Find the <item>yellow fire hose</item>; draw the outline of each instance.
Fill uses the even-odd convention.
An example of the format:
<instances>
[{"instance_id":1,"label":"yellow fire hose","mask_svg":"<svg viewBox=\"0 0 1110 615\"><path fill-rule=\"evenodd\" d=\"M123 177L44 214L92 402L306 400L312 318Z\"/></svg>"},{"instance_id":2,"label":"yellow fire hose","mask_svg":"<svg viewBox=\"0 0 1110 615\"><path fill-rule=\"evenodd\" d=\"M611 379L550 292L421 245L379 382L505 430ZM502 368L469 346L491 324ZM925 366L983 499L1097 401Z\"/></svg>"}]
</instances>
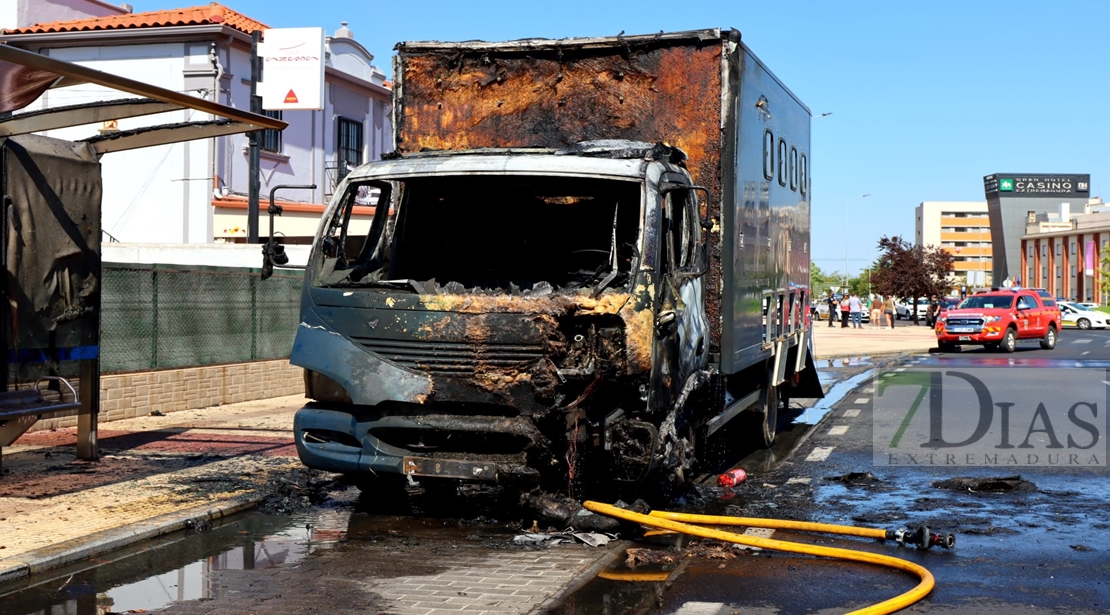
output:
<instances>
[{"instance_id":1,"label":"yellow fire hose","mask_svg":"<svg viewBox=\"0 0 1110 615\"><path fill-rule=\"evenodd\" d=\"M930 593L935 584L933 575L924 567L908 561L885 555L834 547L826 547L745 535L688 524L728 525L821 532L884 539L892 538L886 530L783 520L702 515L652 511L649 516L595 501L586 501L582 506L593 512L649 526L722 541L774 550L835 558L884 566L916 575L921 580L916 587L896 597L850 613L847 615L878 615L892 613L916 603Z\"/></svg>"}]
</instances>

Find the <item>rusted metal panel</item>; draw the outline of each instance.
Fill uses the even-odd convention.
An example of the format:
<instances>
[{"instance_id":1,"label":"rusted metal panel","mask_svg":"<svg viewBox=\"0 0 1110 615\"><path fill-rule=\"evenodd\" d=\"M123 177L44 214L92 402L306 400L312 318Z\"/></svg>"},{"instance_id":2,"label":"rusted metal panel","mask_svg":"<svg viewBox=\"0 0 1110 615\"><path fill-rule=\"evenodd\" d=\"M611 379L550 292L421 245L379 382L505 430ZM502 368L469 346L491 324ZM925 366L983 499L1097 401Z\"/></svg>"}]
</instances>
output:
<instances>
[{"instance_id":1,"label":"rusted metal panel","mask_svg":"<svg viewBox=\"0 0 1110 615\"><path fill-rule=\"evenodd\" d=\"M680 148L690 157L686 165L695 183L708 187L714 199L702 209L711 220L719 220L722 182L722 103L732 95L722 96L722 64L730 46L719 31L702 31L698 36L551 42L535 50L526 45L473 45L399 44L396 114L396 147L399 152L518 147L562 148L584 140L615 139L666 143ZM710 273L706 289L712 348L718 346L721 320L719 295L721 226L716 224L709 233Z\"/></svg>"}]
</instances>

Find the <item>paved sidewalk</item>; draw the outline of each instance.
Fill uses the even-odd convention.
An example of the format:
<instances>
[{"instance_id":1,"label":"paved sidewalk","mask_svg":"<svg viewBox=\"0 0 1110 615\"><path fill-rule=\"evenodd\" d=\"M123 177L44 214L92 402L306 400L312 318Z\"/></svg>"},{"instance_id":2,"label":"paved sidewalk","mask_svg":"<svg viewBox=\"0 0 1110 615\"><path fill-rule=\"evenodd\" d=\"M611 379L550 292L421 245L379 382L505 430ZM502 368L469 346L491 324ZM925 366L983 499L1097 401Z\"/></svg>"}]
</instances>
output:
<instances>
[{"instance_id":1,"label":"paved sidewalk","mask_svg":"<svg viewBox=\"0 0 1110 615\"><path fill-rule=\"evenodd\" d=\"M824 359L906 353L925 353L937 347L934 330L921 324L916 326L910 321L896 321L894 330L865 324L859 329L841 327L838 322L835 327L829 327L827 321L813 323L813 338L815 359Z\"/></svg>"},{"instance_id":2,"label":"paved sidewalk","mask_svg":"<svg viewBox=\"0 0 1110 615\"><path fill-rule=\"evenodd\" d=\"M28 433L3 452L3 473L0 477L0 582L11 581L129 545L249 508L265 498L270 481L301 467L292 440L292 416L305 400L300 395L103 423L99 431L101 459L93 463L75 459L75 428Z\"/></svg>"}]
</instances>

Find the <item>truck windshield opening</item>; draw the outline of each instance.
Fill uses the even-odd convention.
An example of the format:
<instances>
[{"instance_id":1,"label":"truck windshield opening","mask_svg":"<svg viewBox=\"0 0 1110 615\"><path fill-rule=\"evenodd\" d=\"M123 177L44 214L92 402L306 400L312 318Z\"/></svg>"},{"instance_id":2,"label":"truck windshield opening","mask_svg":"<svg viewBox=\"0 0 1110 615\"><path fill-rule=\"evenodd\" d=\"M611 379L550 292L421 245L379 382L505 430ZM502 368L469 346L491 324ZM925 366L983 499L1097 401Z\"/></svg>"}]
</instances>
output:
<instances>
[{"instance_id":1,"label":"truck windshield opening","mask_svg":"<svg viewBox=\"0 0 1110 615\"><path fill-rule=\"evenodd\" d=\"M349 211L360 199L350 197L323 229L321 273L316 282L323 286L359 286L442 293L475 292L522 294L626 286L638 256L637 243L640 231L642 190L640 182L590 178L482 175L421 177L375 184L383 206L394 193L394 209L378 211L368 229L357 234ZM349 192L366 192L365 186L351 185Z\"/></svg>"}]
</instances>

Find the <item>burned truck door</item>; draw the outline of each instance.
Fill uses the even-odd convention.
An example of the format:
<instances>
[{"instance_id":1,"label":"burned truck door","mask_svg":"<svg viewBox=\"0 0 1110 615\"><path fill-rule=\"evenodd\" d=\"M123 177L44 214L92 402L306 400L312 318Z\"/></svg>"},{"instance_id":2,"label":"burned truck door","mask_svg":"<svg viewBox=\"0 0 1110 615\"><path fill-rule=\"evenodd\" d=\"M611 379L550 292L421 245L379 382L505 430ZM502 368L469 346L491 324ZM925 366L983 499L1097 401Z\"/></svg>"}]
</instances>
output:
<instances>
[{"instance_id":1,"label":"burned truck door","mask_svg":"<svg viewBox=\"0 0 1110 615\"><path fill-rule=\"evenodd\" d=\"M653 396L651 407L657 409L670 409L678 402L689 379L704 370L708 361L708 319L706 314L704 292L705 256L703 233L699 219L696 189L685 183L664 184L660 197L662 216L659 287L657 291L656 332L656 360L653 367Z\"/></svg>"}]
</instances>

